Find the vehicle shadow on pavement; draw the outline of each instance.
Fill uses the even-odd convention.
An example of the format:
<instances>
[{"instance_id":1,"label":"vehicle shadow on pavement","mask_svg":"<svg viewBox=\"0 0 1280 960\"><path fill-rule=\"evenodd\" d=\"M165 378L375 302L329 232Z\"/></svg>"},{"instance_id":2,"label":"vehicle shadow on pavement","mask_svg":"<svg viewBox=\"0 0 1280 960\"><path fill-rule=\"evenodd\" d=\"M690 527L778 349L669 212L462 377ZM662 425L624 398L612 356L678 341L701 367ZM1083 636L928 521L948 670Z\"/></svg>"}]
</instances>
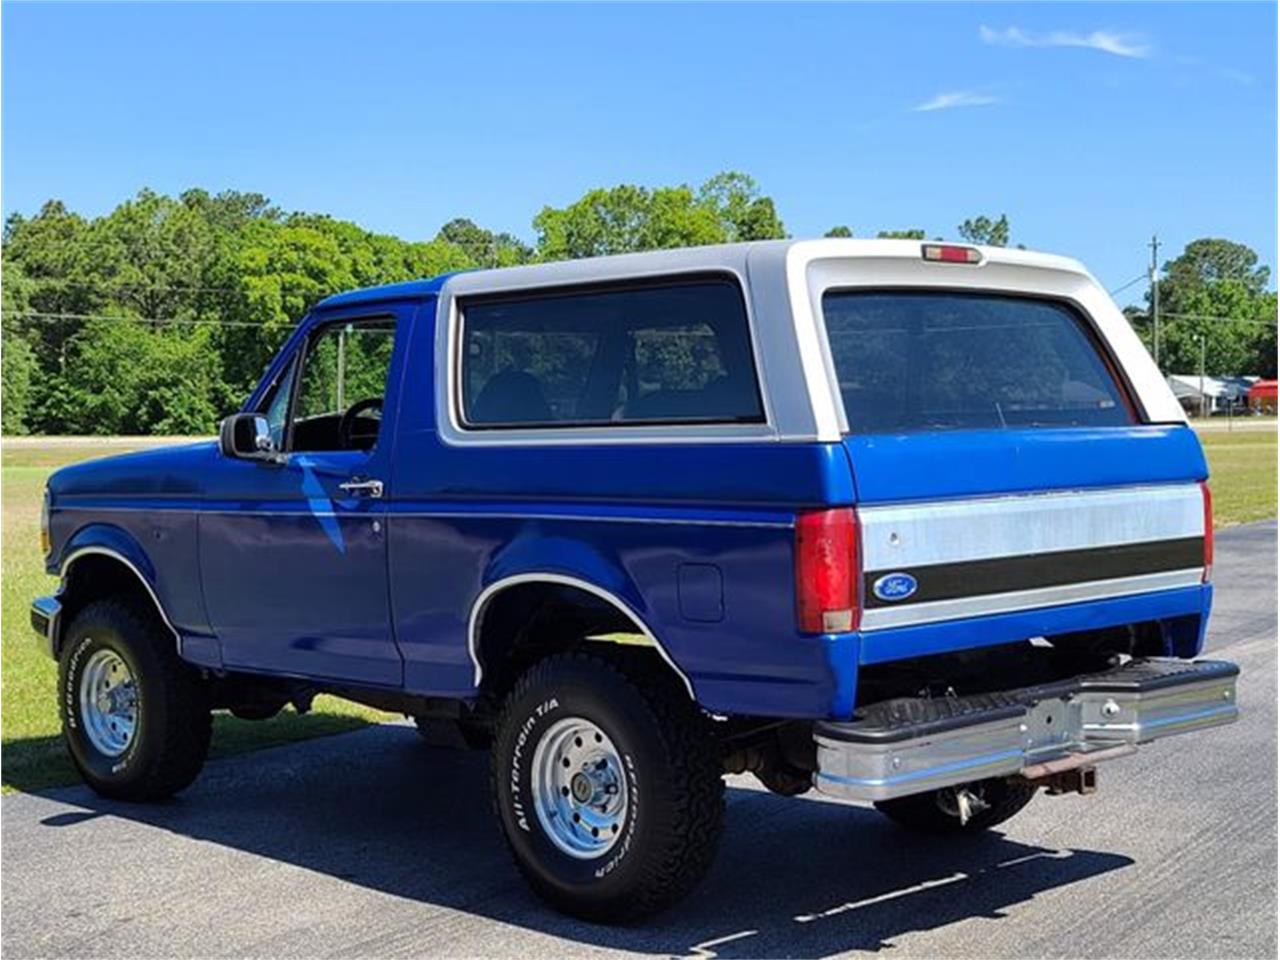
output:
<instances>
[{"instance_id":1,"label":"vehicle shadow on pavement","mask_svg":"<svg viewBox=\"0 0 1280 960\"><path fill-rule=\"evenodd\" d=\"M514 871L490 810L486 755L429 748L404 726L385 726L210 764L196 785L166 804L147 806L104 801L81 787L57 792L57 799L81 809L48 816L40 823L49 829L94 830L93 820L106 814L280 861L403 898L443 906L590 945L651 953L705 957L778 956L817 958L852 949L879 950L907 932L933 929L974 917L998 918L1002 911L1047 891L1125 867L1134 862L1125 856L1084 850L1053 850L1016 842L998 833L946 840L916 838L897 829L873 810L829 802L789 799L738 786L729 788L726 830L715 867L692 896L655 920L615 929L562 917L536 900Z\"/></svg>"}]
</instances>

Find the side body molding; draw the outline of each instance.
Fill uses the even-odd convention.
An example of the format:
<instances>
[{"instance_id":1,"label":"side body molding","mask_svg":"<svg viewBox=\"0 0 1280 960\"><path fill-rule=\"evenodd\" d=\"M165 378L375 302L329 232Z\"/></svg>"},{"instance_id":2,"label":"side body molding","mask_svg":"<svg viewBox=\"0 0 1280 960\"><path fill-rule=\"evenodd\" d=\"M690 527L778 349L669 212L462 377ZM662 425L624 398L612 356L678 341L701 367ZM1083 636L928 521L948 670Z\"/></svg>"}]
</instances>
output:
<instances>
[{"instance_id":1,"label":"side body molding","mask_svg":"<svg viewBox=\"0 0 1280 960\"><path fill-rule=\"evenodd\" d=\"M583 579L550 572L527 572L505 577L490 584L479 594L472 606L468 623L468 651L474 666L474 683L478 689L483 676L483 666L479 657L479 633L485 610L489 603L504 590L521 584L538 583L558 584L583 590L607 602L634 623L639 633L645 638L647 646L652 646L667 665L679 677L691 699L696 700L691 681L675 662L650 629L631 607L613 593Z\"/></svg>"}]
</instances>

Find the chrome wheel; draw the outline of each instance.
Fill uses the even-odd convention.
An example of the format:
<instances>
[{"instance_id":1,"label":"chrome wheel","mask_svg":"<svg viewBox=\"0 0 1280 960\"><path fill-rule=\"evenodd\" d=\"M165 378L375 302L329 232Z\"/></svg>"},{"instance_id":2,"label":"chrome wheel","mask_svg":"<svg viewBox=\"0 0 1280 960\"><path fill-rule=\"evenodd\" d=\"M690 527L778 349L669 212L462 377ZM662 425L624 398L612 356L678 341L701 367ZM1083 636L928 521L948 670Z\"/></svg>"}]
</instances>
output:
<instances>
[{"instance_id":1,"label":"chrome wheel","mask_svg":"<svg viewBox=\"0 0 1280 960\"><path fill-rule=\"evenodd\" d=\"M588 859L603 855L615 845L625 825L629 804L627 782L619 753L607 734L592 722L582 718L571 717L559 720L549 728L539 740L532 759L533 797L536 816L544 831L558 849L575 858Z\"/></svg>"},{"instance_id":2,"label":"chrome wheel","mask_svg":"<svg viewBox=\"0 0 1280 960\"><path fill-rule=\"evenodd\" d=\"M92 746L103 755L113 757L122 755L131 744L137 726L138 712L137 683L132 673L122 658L112 650L102 648L92 655L81 673L79 688L80 714L85 733Z\"/></svg>"}]
</instances>

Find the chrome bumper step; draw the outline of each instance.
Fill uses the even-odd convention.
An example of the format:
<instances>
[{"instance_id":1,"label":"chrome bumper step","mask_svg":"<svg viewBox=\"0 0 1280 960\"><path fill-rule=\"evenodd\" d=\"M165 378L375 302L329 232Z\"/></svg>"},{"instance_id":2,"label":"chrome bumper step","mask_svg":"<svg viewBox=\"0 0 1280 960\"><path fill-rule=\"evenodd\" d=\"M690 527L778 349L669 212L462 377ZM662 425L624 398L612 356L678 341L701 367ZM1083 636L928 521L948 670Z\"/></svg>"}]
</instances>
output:
<instances>
[{"instance_id":1,"label":"chrome bumper step","mask_svg":"<svg viewBox=\"0 0 1280 960\"><path fill-rule=\"evenodd\" d=\"M992 777L1017 775L1071 756L1076 765L1087 761L1092 753L1101 761L1132 751L1114 749L1232 722L1238 718L1235 690L1239 667L1226 661L1134 660L1106 671L1032 687L960 697L895 699L860 709L851 722L821 722L815 728L818 762L814 783L821 792L848 799L878 801Z\"/></svg>"}]
</instances>

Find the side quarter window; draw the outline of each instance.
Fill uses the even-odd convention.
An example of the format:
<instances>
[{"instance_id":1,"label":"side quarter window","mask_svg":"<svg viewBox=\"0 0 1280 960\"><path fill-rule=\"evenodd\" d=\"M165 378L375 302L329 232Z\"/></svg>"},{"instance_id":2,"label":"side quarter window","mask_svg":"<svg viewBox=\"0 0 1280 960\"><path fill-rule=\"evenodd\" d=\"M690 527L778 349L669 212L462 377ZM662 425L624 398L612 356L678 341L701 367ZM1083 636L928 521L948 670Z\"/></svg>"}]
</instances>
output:
<instances>
[{"instance_id":1,"label":"side quarter window","mask_svg":"<svg viewBox=\"0 0 1280 960\"><path fill-rule=\"evenodd\" d=\"M461 304L460 404L463 422L470 429L660 424L759 423L764 421L743 297L735 279L706 275L571 291L557 291L478 299Z\"/></svg>"}]
</instances>

